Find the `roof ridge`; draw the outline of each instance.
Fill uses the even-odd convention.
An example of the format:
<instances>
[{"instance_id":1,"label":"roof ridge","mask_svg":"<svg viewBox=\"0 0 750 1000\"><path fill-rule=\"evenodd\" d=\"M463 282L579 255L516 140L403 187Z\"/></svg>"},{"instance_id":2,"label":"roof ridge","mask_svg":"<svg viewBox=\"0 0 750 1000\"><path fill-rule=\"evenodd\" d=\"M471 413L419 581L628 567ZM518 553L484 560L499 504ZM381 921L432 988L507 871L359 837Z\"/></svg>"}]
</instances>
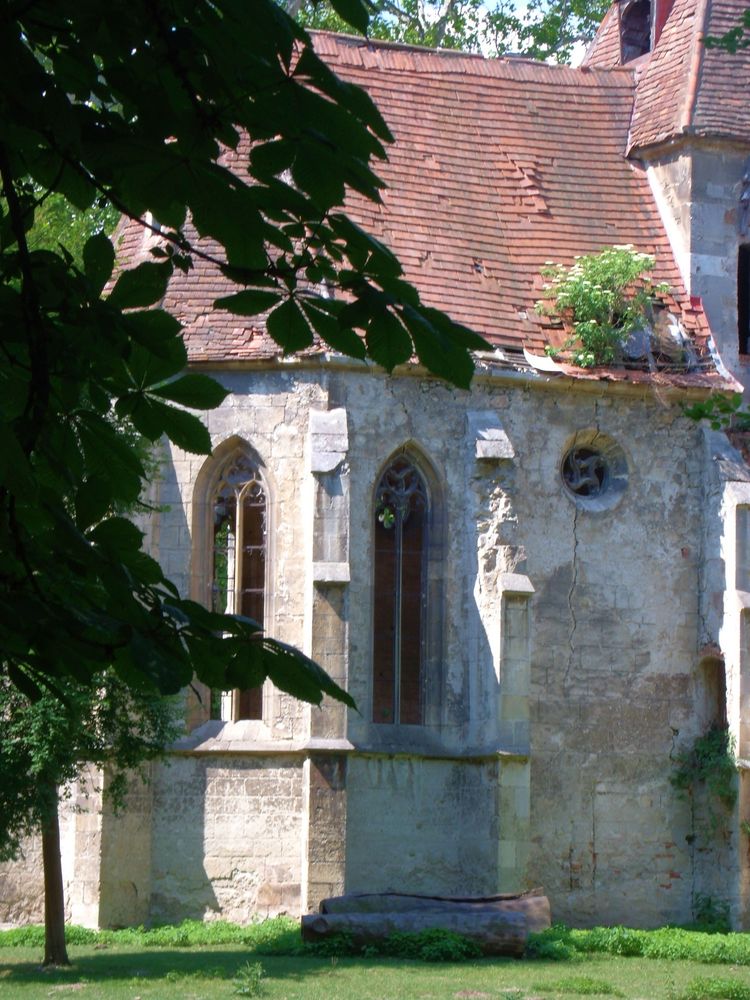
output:
<instances>
[{"instance_id":1,"label":"roof ridge","mask_svg":"<svg viewBox=\"0 0 750 1000\"><path fill-rule=\"evenodd\" d=\"M459 58L474 58L483 61L494 58L498 59L511 58L527 58L511 53L496 57L485 56L481 53L471 52L461 49L454 49L431 46L355 34L348 32L340 32L327 29L307 29L309 34L314 38L316 37L338 39L364 45L403 51L413 51L419 53L428 53L440 56Z\"/></svg>"},{"instance_id":2,"label":"roof ridge","mask_svg":"<svg viewBox=\"0 0 750 1000\"><path fill-rule=\"evenodd\" d=\"M548 62L518 55L486 56L480 53L466 52L456 49L440 49L330 31L310 30L316 52L325 57L333 57L341 61L340 65L366 65L367 54L385 68L384 59L397 59L397 54L402 53L409 64L388 63L387 69L394 70L415 68L422 72L442 73L499 77L508 72L521 73L525 72L546 73L553 77L570 74L574 78L602 82L607 78L614 81L623 78L633 80L634 69L629 66L616 66L609 68L587 65L575 66Z\"/></svg>"},{"instance_id":3,"label":"roof ridge","mask_svg":"<svg viewBox=\"0 0 750 1000\"><path fill-rule=\"evenodd\" d=\"M700 81L704 64L705 46L702 42L708 20L709 7L712 0L695 0L695 14L691 30L691 41L690 45L691 55L690 67L688 75L686 91L678 127L684 132L689 131L693 124Z\"/></svg>"}]
</instances>

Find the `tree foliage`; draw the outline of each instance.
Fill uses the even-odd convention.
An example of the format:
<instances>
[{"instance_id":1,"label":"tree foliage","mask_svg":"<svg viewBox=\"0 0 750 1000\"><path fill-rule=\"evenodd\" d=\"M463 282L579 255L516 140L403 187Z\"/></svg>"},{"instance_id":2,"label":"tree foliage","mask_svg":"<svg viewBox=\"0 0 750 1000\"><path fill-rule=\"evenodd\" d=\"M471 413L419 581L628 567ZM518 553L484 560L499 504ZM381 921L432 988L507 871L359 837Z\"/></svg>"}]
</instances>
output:
<instances>
[{"instance_id":1,"label":"tree foliage","mask_svg":"<svg viewBox=\"0 0 750 1000\"><path fill-rule=\"evenodd\" d=\"M0 678L0 721L3 731L0 747L0 830L4 831L0 845L0 861L16 856L22 837L43 827L57 809L57 788L79 777L84 764L107 765L107 792L115 808L122 806L128 781L146 762L160 755L166 745L177 737L182 728L180 701L130 689L110 670L95 678L90 687L68 682L63 683L64 699L48 693L32 701L12 685L7 677Z\"/></svg>"},{"instance_id":2,"label":"tree foliage","mask_svg":"<svg viewBox=\"0 0 750 1000\"><path fill-rule=\"evenodd\" d=\"M35 211L34 224L26 237L30 250L48 249L56 252L61 244L72 257L74 264L80 268L83 264L83 249L89 238L99 233L111 236L120 217L119 212L104 198L97 199L94 204L85 210L78 209L60 193L43 191L40 187L38 193L39 204Z\"/></svg>"},{"instance_id":3,"label":"tree foliage","mask_svg":"<svg viewBox=\"0 0 750 1000\"><path fill-rule=\"evenodd\" d=\"M536 303L536 311L572 326L572 334L563 345L563 349L572 348L572 362L584 368L615 362L632 332L648 321L655 293L668 291L667 285L653 285L648 276L655 266L653 255L637 251L631 246L613 246L596 253L577 257L572 265L549 264L543 269L545 297ZM548 352L555 355L560 352L548 348Z\"/></svg>"},{"instance_id":4,"label":"tree foliage","mask_svg":"<svg viewBox=\"0 0 750 1000\"><path fill-rule=\"evenodd\" d=\"M373 0L368 34L373 37L412 44L457 49L494 56L510 53L519 53L530 58L569 62L576 48L592 39L609 5L609 0L532 0L527 4L506 0L487 3L482 0ZM332 3L312 0L289 0L287 8L296 14L306 26L335 31L351 30Z\"/></svg>"},{"instance_id":5,"label":"tree foliage","mask_svg":"<svg viewBox=\"0 0 750 1000\"><path fill-rule=\"evenodd\" d=\"M211 451L209 435L195 412L218 406L226 392L210 378L184 371L187 359L179 322L159 306L174 268L190 269L194 255L207 256L240 287L219 305L245 317L270 310L267 329L285 351L299 350L319 338L336 350L392 367L415 354L435 373L466 387L473 373L470 349L485 346L482 339L421 303L391 252L349 220L342 205L348 187L377 202L381 186L371 162L384 157L390 131L366 93L339 80L315 54L306 31L270 0L111 0L104 18L97 0L30 0L3 4L0 13L0 186L0 546L0 636L3 675L32 700L48 689L63 692L69 680L92 688L109 665L132 691L176 692L196 676L213 688L253 687L266 678L298 697L318 703L323 693L351 700L307 657L262 635L258 625L240 615L218 615L182 597L141 547L142 535L119 511L137 501L146 471L137 447L116 425L124 420L150 442L164 435L180 448L203 455ZM160 257L111 278L114 248L102 231L88 238L80 253L32 245L27 235L53 196L78 213L105 203L135 219L150 211L167 231ZM252 139L244 176L231 172L219 161L222 148L235 148L245 132ZM368 13L361 0L337 0L337 11L364 30Z\"/></svg>"}]
</instances>

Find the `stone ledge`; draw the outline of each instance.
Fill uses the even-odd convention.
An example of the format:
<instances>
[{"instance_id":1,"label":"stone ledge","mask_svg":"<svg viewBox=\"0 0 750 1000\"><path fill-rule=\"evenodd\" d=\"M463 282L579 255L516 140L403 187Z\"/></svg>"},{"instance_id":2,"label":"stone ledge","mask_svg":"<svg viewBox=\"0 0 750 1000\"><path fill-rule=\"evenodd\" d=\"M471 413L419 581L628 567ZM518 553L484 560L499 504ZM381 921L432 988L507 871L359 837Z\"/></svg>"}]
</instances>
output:
<instances>
[{"instance_id":1,"label":"stone ledge","mask_svg":"<svg viewBox=\"0 0 750 1000\"><path fill-rule=\"evenodd\" d=\"M529 596L535 593L535 589L528 576L522 574L510 573L502 573L500 576L498 589L502 595L525 596Z\"/></svg>"},{"instance_id":2,"label":"stone ledge","mask_svg":"<svg viewBox=\"0 0 750 1000\"><path fill-rule=\"evenodd\" d=\"M342 584L349 583L350 579L350 568L348 562L313 562L313 581L316 583L338 583Z\"/></svg>"},{"instance_id":3,"label":"stone ledge","mask_svg":"<svg viewBox=\"0 0 750 1000\"><path fill-rule=\"evenodd\" d=\"M500 760L526 762L530 755L527 748L478 747L460 751L432 747L423 749L388 746L356 745L345 739L313 738L305 741L267 740L250 741L215 738L209 738L192 746L186 746L186 739L169 749L171 754L189 756L223 754L237 754L255 756L288 756L305 757L319 754L342 755L357 757L375 757L454 761L458 763Z\"/></svg>"},{"instance_id":4,"label":"stone ledge","mask_svg":"<svg viewBox=\"0 0 750 1000\"><path fill-rule=\"evenodd\" d=\"M470 438L474 440L476 458L480 459L498 461L503 460L512 460L515 456L515 452L497 414L491 410L469 410L466 415L467 423L467 430Z\"/></svg>"}]
</instances>

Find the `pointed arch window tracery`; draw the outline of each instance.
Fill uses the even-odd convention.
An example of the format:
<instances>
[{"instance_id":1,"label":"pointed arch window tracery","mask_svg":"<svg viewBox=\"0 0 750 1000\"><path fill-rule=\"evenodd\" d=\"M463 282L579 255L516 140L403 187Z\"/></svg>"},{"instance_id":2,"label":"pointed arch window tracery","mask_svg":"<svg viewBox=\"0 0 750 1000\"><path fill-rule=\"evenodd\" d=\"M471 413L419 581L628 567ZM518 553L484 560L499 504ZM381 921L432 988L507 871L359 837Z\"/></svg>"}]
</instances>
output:
<instances>
[{"instance_id":1,"label":"pointed arch window tracery","mask_svg":"<svg viewBox=\"0 0 750 1000\"><path fill-rule=\"evenodd\" d=\"M210 601L213 611L244 615L264 625L266 595L267 531L267 500L265 487L257 466L247 454L241 453L232 456L224 466L212 496L211 511L213 519ZM250 689L212 694L212 717L233 720L262 718L262 686Z\"/></svg>"},{"instance_id":2,"label":"pointed arch window tracery","mask_svg":"<svg viewBox=\"0 0 750 1000\"><path fill-rule=\"evenodd\" d=\"M430 508L430 501L426 483L420 471L407 455L401 454L391 461L381 476L375 493L374 556L373 672L373 721L377 723L423 724L425 710L425 644L427 613L427 578Z\"/></svg>"}]
</instances>

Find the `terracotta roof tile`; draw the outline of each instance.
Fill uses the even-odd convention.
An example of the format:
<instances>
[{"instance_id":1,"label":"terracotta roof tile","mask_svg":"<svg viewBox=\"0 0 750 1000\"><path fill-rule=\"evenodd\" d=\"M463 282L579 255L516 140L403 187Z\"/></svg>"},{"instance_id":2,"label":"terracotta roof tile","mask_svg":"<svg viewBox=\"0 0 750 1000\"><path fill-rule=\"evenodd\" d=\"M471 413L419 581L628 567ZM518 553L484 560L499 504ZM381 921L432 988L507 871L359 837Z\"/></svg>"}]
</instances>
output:
<instances>
[{"instance_id":1,"label":"terracotta roof tile","mask_svg":"<svg viewBox=\"0 0 750 1000\"><path fill-rule=\"evenodd\" d=\"M720 35L738 23L747 3L743 0L676 0L649 61L638 81L629 148L635 149L663 142L683 134L734 138L750 141L750 103L747 98L750 87L750 48L731 55L719 49L707 49L701 41L705 35Z\"/></svg>"},{"instance_id":2,"label":"terracotta roof tile","mask_svg":"<svg viewBox=\"0 0 750 1000\"><path fill-rule=\"evenodd\" d=\"M621 66L620 22L620 7L619 3L613 3L607 12L581 63L582 67L594 67L602 69L610 69Z\"/></svg>"},{"instance_id":3,"label":"terracotta roof tile","mask_svg":"<svg viewBox=\"0 0 750 1000\"><path fill-rule=\"evenodd\" d=\"M669 282L688 329L699 334L643 169L624 157L634 97L634 77L631 69L574 69L519 59L487 60L477 56L424 50L319 32L315 37L316 49L340 76L365 88L377 103L396 139L379 171L388 186L380 206L352 193L346 208L357 221L393 248L425 301L480 332L494 345L541 352L547 339L544 322L532 312L541 289L540 269L546 261L569 263L576 256L614 244L630 244L657 257L656 280ZM261 359L281 353L264 331L262 316L243 324L241 318L213 309L213 299L227 292L228 283L214 267L199 259L188 276L177 272L170 284L165 303L183 321L191 360ZM122 233L121 254L133 260L148 244L132 225ZM238 170L243 151L226 157Z\"/></svg>"}]
</instances>

